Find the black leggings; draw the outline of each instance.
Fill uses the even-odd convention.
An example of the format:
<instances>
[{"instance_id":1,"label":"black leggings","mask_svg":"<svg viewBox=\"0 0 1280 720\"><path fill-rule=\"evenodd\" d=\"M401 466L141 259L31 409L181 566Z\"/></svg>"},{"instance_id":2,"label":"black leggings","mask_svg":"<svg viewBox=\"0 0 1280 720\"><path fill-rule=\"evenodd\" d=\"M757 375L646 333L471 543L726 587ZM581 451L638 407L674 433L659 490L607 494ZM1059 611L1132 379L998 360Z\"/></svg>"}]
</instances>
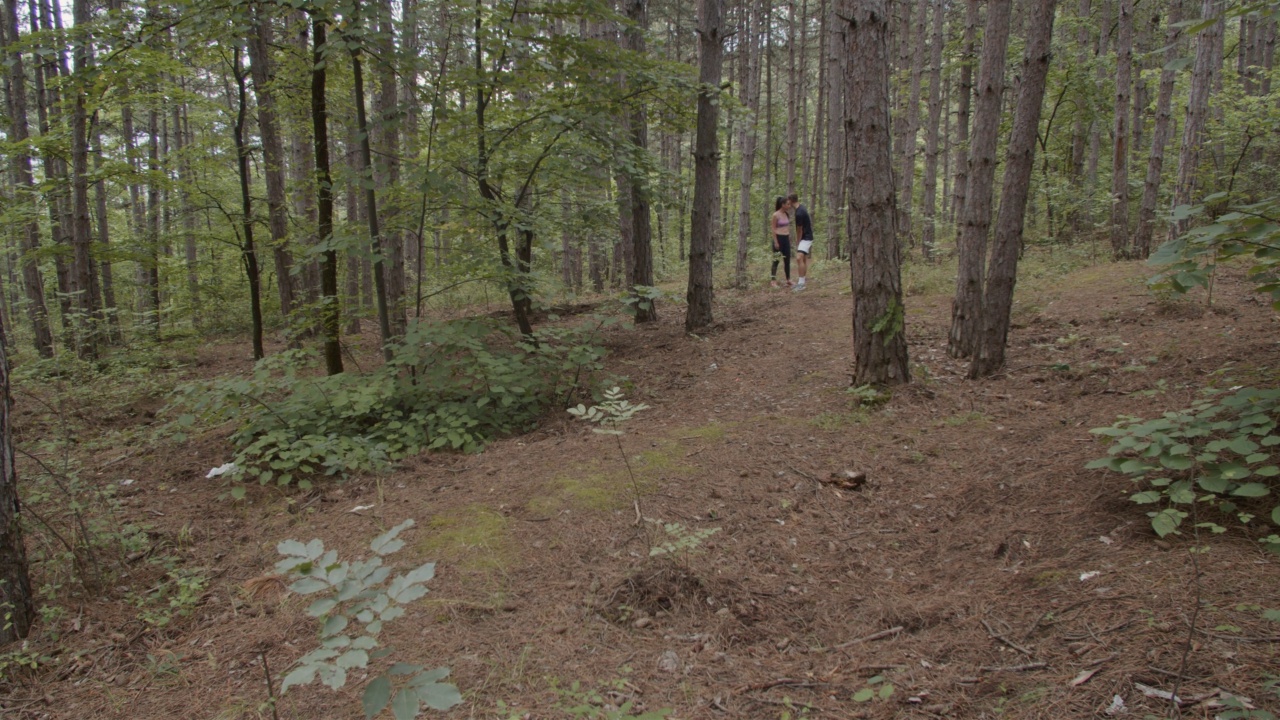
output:
<instances>
[{"instance_id":1,"label":"black leggings","mask_svg":"<svg viewBox=\"0 0 1280 720\"><path fill-rule=\"evenodd\" d=\"M790 281L790 264L791 256L790 235L776 235L777 248L776 252L781 254L781 261L784 267L785 278ZM771 274L771 278L776 280L777 271L779 263L779 258L776 254L772 263Z\"/></svg>"}]
</instances>

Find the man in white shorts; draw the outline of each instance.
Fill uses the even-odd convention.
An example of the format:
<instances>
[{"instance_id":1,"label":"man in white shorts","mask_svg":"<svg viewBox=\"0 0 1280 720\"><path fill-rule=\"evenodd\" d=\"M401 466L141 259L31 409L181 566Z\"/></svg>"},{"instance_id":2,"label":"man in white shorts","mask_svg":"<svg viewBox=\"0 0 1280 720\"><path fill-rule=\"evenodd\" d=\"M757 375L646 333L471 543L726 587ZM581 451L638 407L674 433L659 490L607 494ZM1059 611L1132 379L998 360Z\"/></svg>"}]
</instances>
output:
<instances>
[{"instance_id":1,"label":"man in white shorts","mask_svg":"<svg viewBox=\"0 0 1280 720\"><path fill-rule=\"evenodd\" d=\"M794 289L795 293L805 289L808 263L812 250L814 239L812 219L806 207L800 204L798 195L794 193L787 198L794 209L794 222L795 230L792 235L797 239L796 252L798 282Z\"/></svg>"}]
</instances>

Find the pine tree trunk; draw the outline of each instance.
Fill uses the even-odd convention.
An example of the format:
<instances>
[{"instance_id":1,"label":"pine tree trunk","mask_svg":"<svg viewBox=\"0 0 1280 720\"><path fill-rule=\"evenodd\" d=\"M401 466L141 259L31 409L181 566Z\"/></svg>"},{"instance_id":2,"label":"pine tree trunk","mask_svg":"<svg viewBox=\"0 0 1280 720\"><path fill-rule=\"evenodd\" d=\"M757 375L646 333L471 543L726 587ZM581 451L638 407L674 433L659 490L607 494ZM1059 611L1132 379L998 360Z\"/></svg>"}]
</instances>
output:
<instances>
[{"instance_id":1,"label":"pine tree trunk","mask_svg":"<svg viewBox=\"0 0 1280 720\"><path fill-rule=\"evenodd\" d=\"M895 227L896 216L891 141L889 83L889 18L885 0L838 0L836 14L843 27L843 52L848 61L842 74L848 106L846 110L848 213L848 236L857 240L850 243L853 340L855 360L854 385L892 385L910 381L900 273L901 251Z\"/></svg>"},{"instance_id":2,"label":"pine tree trunk","mask_svg":"<svg viewBox=\"0 0 1280 720\"><path fill-rule=\"evenodd\" d=\"M1018 260L1021 251L1026 207L1030 191L1036 143L1049 65L1055 6L1055 0L1034 0L1026 32L1026 44L1019 91L1006 159L999 211L981 313L981 333L969 374L970 378L989 377L1004 366Z\"/></svg>"},{"instance_id":3,"label":"pine tree trunk","mask_svg":"<svg viewBox=\"0 0 1280 720\"><path fill-rule=\"evenodd\" d=\"M724 33L722 21L722 0L699 0L698 10L699 60L699 91L698 95L695 150L695 178L689 254L689 273L685 327L687 332L701 330L712 323L713 282L712 265L715 242L715 212L719 190L718 181L719 148L717 138L719 86L721 81Z\"/></svg>"},{"instance_id":4,"label":"pine tree trunk","mask_svg":"<svg viewBox=\"0 0 1280 720\"><path fill-rule=\"evenodd\" d=\"M270 19L264 16L262 5L256 2L251 8L253 28L248 35L248 48L251 64L253 85L258 107L258 122L262 145L263 171L267 191L268 227L282 313L287 323L291 318L295 302L292 272L292 258L288 248L288 213L286 203L285 172L285 159L272 83L271 48L274 42Z\"/></svg>"},{"instance_id":5,"label":"pine tree trunk","mask_svg":"<svg viewBox=\"0 0 1280 720\"><path fill-rule=\"evenodd\" d=\"M976 41L979 18L979 0L966 0L966 11L958 88L955 154L955 169L951 217L957 224L957 244L959 244L960 223L966 202L968 187L970 143L969 139L971 103L973 94L973 70L976 63Z\"/></svg>"},{"instance_id":6,"label":"pine tree trunk","mask_svg":"<svg viewBox=\"0 0 1280 720\"><path fill-rule=\"evenodd\" d=\"M328 244L333 233L333 207L328 134L328 115L325 96L327 83L325 55L327 19L317 12L312 18L311 111L317 191L317 235L320 242ZM340 339L340 302L338 291L336 250L329 248L322 252L320 267L321 295L321 324L324 341L324 352L327 374L334 375L343 372Z\"/></svg>"},{"instance_id":7,"label":"pine tree trunk","mask_svg":"<svg viewBox=\"0 0 1280 720\"><path fill-rule=\"evenodd\" d=\"M650 287L654 285L654 275L652 250L651 201L651 189L647 175L632 181L630 189L631 216L633 225L633 275L631 279L631 286ZM648 0L627 0L627 16L634 24L627 29L624 35L628 49L642 56L646 53L644 35L648 29ZM647 111L642 101L635 101L629 119L632 144L637 155L643 156L649 152ZM634 320L639 323L657 320L657 311L654 298L638 299Z\"/></svg>"},{"instance_id":8,"label":"pine tree trunk","mask_svg":"<svg viewBox=\"0 0 1280 720\"><path fill-rule=\"evenodd\" d=\"M1132 51L1133 31L1133 0L1119 0L1116 57L1115 107L1113 133L1113 160L1110 234L1113 258L1121 259L1130 256L1128 169L1130 130L1129 126L1133 55Z\"/></svg>"},{"instance_id":9,"label":"pine tree trunk","mask_svg":"<svg viewBox=\"0 0 1280 720\"><path fill-rule=\"evenodd\" d=\"M380 30L378 36L379 56L377 65L379 76L379 90L376 101L376 128L379 150L377 185L385 190L383 195L380 242L383 249L382 275L384 279L390 338L402 338L407 325L406 292L405 233L400 228L402 210L397 189L400 183L400 157L401 153L399 121L400 103L396 70L396 45L390 0L381 0L375 4Z\"/></svg>"},{"instance_id":10,"label":"pine tree trunk","mask_svg":"<svg viewBox=\"0 0 1280 720\"><path fill-rule=\"evenodd\" d=\"M76 82L73 101L71 150L72 156L72 188L74 215L72 226L73 272L73 290L77 295L78 323L78 335L77 352L83 358L97 357L100 314L100 302L91 253L92 229L90 210L88 173L88 117L86 104L87 80L83 80L92 70L91 38L88 34L91 17L90 0L73 0L73 16L76 29L86 33L76 45L74 55Z\"/></svg>"},{"instance_id":11,"label":"pine tree trunk","mask_svg":"<svg viewBox=\"0 0 1280 720\"><path fill-rule=\"evenodd\" d=\"M944 7L940 4L934 8L930 49L928 116L926 132L925 164L923 183L923 206L922 211L924 218L921 236L921 251L926 260L931 258L936 240L937 184L940 127L942 114L941 69L943 53Z\"/></svg>"},{"instance_id":12,"label":"pine tree trunk","mask_svg":"<svg viewBox=\"0 0 1280 720\"><path fill-rule=\"evenodd\" d=\"M160 189L156 182L149 181L147 185L147 203L145 253L146 258L141 267L141 277L143 292L144 324L148 325L154 338L159 340L161 328L161 300L159 274L161 235L161 212ZM159 147L159 114L154 108L148 111L148 170L152 178L162 175Z\"/></svg>"},{"instance_id":13,"label":"pine tree trunk","mask_svg":"<svg viewBox=\"0 0 1280 720\"><path fill-rule=\"evenodd\" d=\"M768 9L769 0L757 0L749 25L749 30L743 46L746 54L746 77L745 102L748 113L740 129L740 145L742 149L741 181L739 188L739 214L737 248L735 263L735 288L746 289L749 284L747 271L752 213L751 188L756 152L760 90L760 39L763 16Z\"/></svg>"},{"instance_id":14,"label":"pine tree trunk","mask_svg":"<svg viewBox=\"0 0 1280 720\"><path fill-rule=\"evenodd\" d=\"M236 151L241 204L241 256L249 286L252 333L251 337L254 360L261 360L265 355L263 340L263 320L261 304L260 274L254 239L254 221L250 191L251 183L249 163L250 150L245 141L245 131L248 109L246 74L241 63L241 48L237 46L233 51L233 70L236 82L236 114L233 129L234 146Z\"/></svg>"},{"instance_id":15,"label":"pine tree trunk","mask_svg":"<svg viewBox=\"0 0 1280 720\"><path fill-rule=\"evenodd\" d=\"M796 183L797 145L799 117L799 104L798 100L799 80L797 72L797 50L796 46L797 26L796 0L789 0L787 7L788 13L787 36L788 55L787 76L787 113L785 171L786 183L785 187L788 194L797 191Z\"/></svg>"},{"instance_id":16,"label":"pine tree trunk","mask_svg":"<svg viewBox=\"0 0 1280 720\"><path fill-rule=\"evenodd\" d=\"M1178 72L1170 65L1178 58L1180 50L1182 4L1180 0L1175 0L1169 9L1165 42L1166 47L1157 98L1151 151L1149 155L1143 192L1139 207L1137 232L1134 243L1135 254L1144 258L1150 254L1155 222L1156 210L1163 169L1165 149L1172 136L1172 101Z\"/></svg>"},{"instance_id":17,"label":"pine tree trunk","mask_svg":"<svg viewBox=\"0 0 1280 720\"><path fill-rule=\"evenodd\" d=\"M826 56L822 59L826 66L827 148L826 164L827 178L827 196L826 205L828 236L826 251L827 260L847 255L848 245L841 231L846 228L845 207L845 165L847 140L844 126L845 116L844 79L841 61L845 23L835 16L837 0L831 0L827 21Z\"/></svg>"},{"instance_id":18,"label":"pine tree trunk","mask_svg":"<svg viewBox=\"0 0 1280 720\"><path fill-rule=\"evenodd\" d=\"M9 75L9 92L10 138L15 150L9 154L18 192L26 196L25 201L35 205L36 195L31 156L28 147L29 134L25 75L23 57L17 46L19 35L17 12L17 0L4 0L4 12L3 23L0 27L0 43L4 46ZM33 330L33 343L38 354L45 358L53 356L53 340L44 293L44 283L36 257L40 247L40 227L34 213L30 213L22 229L21 241L23 286L27 300L28 318Z\"/></svg>"},{"instance_id":19,"label":"pine tree trunk","mask_svg":"<svg viewBox=\"0 0 1280 720\"><path fill-rule=\"evenodd\" d=\"M305 231L301 232L300 244L307 247L314 246L317 241L317 229L313 224L318 216L316 189L315 145L311 130L313 117L300 114L293 120L294 128L290 142L291 163L290 168L294 190L293 203L295 216ZM303 264L301 276L302 291L305 295L306 303L314 308L320 302L322 281L319 258L313 258ZM292 38L295 51L300 57L307 57L311 51L309 32L309 19L301 10L291 14L290 21L295 29ZM323 330L319 323L304 329L307 335Z\"/></svg>"},{"instance_id":20,"label":"pine tree trunk","mask_svg":"<svg viewBox=\"0 0 1280 720\"><path fill-rule=\"evenodd\" d=\"M19 501L13 438L12 415L13 406L7 345L2 327L0 327L0 604L5 609L0 615L0 648L26 637L35 618L35 610L26 553L19 516Z\"/></svg>"},{"instance_id":21,"label":"pine tree trunk","mask_svg":"<svg viewBox=\"0 0 1280 720\"><path fill-rule=\"evenodd\" d=\"M123 340L114 290L114 282L110 252L110 243L108 201L102 170L103 151L99 115L96 111L90 118L91 152L94 158L94 172L98 178L94 184L95 202L95 212L100 258L98 263L108 339L112 344L120 344Z\"/></svg>"},{"instance_id":22,"label":"pine tree trunk","mask_svg":"<svg viewBox=\"0 0 1280 720\"><path fill-rule=\"evenodd\" d=\"M918 151L918 138L920 122L920 103L925 54L925 43L929 0L920 0L918 16L915 22L911 50L910 81L906 108L904 144L902 148L901 191L898 200L899 213L902 221L899 225L899 234L914 239L912 214L916 163ZM935 14L941 13L940 5Z\"/></svg>"},{"instance_id":23,"label":"pine tree trunk","mask_svg":"<svg viewBox=\"0 0 1280 720\"><path fill-rule=\"evenodd\" d=\"M969 173L959 245L959 261L948 349L950 356L959 358L972 356L977 349L983 290L983 273L992 211L997 144L1001 114L1001 102L1004 91L1004 66L1009 33L1011 0L990 0L988 4L969 159Z\"/></svg>"},{"instance_id":24,"label":"pine tree trunk","mask_svg":"<svg viewBox=\"0 0 1280 720\"><path fill-rule=\"evenodd\" d=\"M1209 105L1209 98L1213 84L1215 69L1223 60L1218 52L1218 36L1223 32L1222 5L1214 0L1202 0L1201 16L1205 20L1218 20L1197 34L1195 40L1196 49L1183 129L1181 148L1172 204L1173 209L1194 202L1196 191L1196 179ZM1185 218L1173 222L1169 227L1169 240L1179 238L1189 227L1189 219Z\"/></svg>"}]
</instances>

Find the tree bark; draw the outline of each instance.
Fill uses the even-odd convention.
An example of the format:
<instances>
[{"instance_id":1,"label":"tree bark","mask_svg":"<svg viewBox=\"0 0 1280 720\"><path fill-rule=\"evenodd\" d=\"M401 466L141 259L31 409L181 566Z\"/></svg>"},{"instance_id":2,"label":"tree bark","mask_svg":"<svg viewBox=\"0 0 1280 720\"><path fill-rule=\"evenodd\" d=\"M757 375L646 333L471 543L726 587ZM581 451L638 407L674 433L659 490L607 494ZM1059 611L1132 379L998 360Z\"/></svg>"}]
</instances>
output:
<instances>
[{"instance_id":1,"label":"tree bark","mask_svg":"<svg viewBox=\"0 0 1280 720\"><path fill-rule=\"evenodd\" d=\"M376 185L365 105L365 96L362 63L359 50L352 48L351 52L357 126L360 156L360 178L365 190L365 208L370 236L370 244L373 256L372 269L381 343L385 360L391 362L393 336L391 327L381 232L378 213Z\"/></svg>"},{"instance_id":2,"label":"tree bark","mask_svg":"<svg viewBox=\"0 0 1280 720\"><path fill-rule=\"evenodd\" d=\"M294 311L295 297L292 269L292 258L288 248L288 218L285 183L285 159L272 83L273 72L270 59L273 40L270 22L259 2L251 6L252 28L248 36L248 50L251 63L252 78L258 110L258 122L262 145L263 171L267 191L268 225L282 315L288 323Z\"/></svg>"},{"instance_id":3,"label":"tree bark","mask_svg":"<svg viewBox=\"0 0 1280 720\"><path fill-rule=\"evenodd\" d=\"M21 238L23 287L27 300L28 319L32 326L34 347L41 357L48 358L53 356L53 340L44 293L44 285L37 258L40 246L40 228L34 209L36 196L29 139L26 87L26 78L22 53L18 50L19 32L17 13L17 0L5 0L3 24L0 28L0 43L4 44L9 74L10 139L14 148L9 157L16 183L15 194L25 195L33 210L23 224Z\"/></svg>"},{"instance_id":4,"label":"tree bark","mask_svg":"<svg viewBox=\"0 0 1280 720\"><path fill-rule=\"evenodd\" d=\"M1152 135L1152 145L1148 160L1143 192L1139 207L1137 232L1134 241L1134 251L1137 256L1145 258L1150 254L1155 222L1156 208L1163 170L1163 164L1166 147L1172 136L1172 102L1177 76L1176 70L1170 66L1178 57L1182 29L1179 25L1182 14L1181 0L1175 0L1170 5L1166 28L1164 67L1161 73L1155 112L1155 123Z\"/></svg>"},{"instance_id":5,"label":"tree bark","mask_svg":"<svg viewBox=\"0 0 1280 720\"><path fill-rule=\"evenodd\" d=\"M827 143L827 196L826 205L828 236L826 251L827 260L847 255L848 245L841 231L846 226L845 211L845 166L846 154L844 80L841 59L843 49L845 24L836 17L836 0L831 0L827 21L826 56L824 60L826 67Z\"/></svg>"},{"instance_id":6,"label":"tree bark","mask_svg":"<svg viewBox=\"0 0 1280 720\"><path fill-rule=\"evenodd\" d=\"M1132 85L1133 0L1119 0L1116 57L1115 108L1113 132L1113 150L1112 195L1110 233L1113 258L1120 259L1130 256L1129 220L1128 152L1131 89Z\"/></svg>"},{"instance_id":7,"label":"tree bark","mask_svg":"<svg viewBox=\"0 0 1280 720\"><path fill-rule=\"evenodd\" d=\"M952 357L970 357L977 348L983 290L983 274L992 209L996 155L1004 81L1005 58L1009 34L1011 0L991 0L988 4L969 162L969 174L959 246L959 261L948 349Z\"/></svg>"},{"instance_id":8,"label":"tree bark","mask_svg":"<svg viewBox=\"0 0 1280 720\"><path fill-rule=\"evenodd\" d=\"M976 62L976 38L979 19L979 0L966 0L965 22L957 94L957 109L955 155L955 173L951 209L952 217L957 220L962 219L967 197L968 185L970 143L969 138L971 102L973 93L973 69ZM959 242L960 227L957 227L957 245Z\"/></svg>"},{"instance_id":9,"label":"tree bark","mask_svg":"<svg viewBox=\"0 0 1280 720\"><path fill-rule=\"evenodd\" d=\"M383 270L390 337L395 338L403 337L407 325L406 288L405 233L400 226L403 211L397 189L400 182L400 159L401 151L399 121L400 104L398 90L395 34L390 0L383 0L376 4L378 21L380 25L377 68L379 77L379 90L376 102L376 129L380 155L377 164L377 185L384 189L382 208L380 242L383 249Z\"/></svg>"},{"instance_id":10,"label":"tree bark","mask_svg":"<svg viewBox=\"0 0 1280 720\"><path fill-rule=\"evenodd\" d=\"M317 190L317 235L321 243L330 244L333 231L333 206L328 134L328 115L326 101L326 19L318 12L311 17L312 25L311 110ZM340 342L340 300L338 295L337 254L335 249L327 247L321 255L320 273L322 313L321 325L324 338L324 352L327 374L332 375L344 372Z\"/></svg>"},{"instance_id":11,"label":"tree bark","mask_svg":"<svg viewBox=\"0 0 1280 720\"><path fill-rule=\"evenodd\" d=\"M689 272L685 326L687 332L694 332L712 324L713 281L712 265L715 242L715 210L719 193L718 177L719 151L717 140L718 103L722 70L724 31L722 23L722 0L698 0L698 28L700 57L695 150L695 178L689 254Z\"/></svg>"},{"instance_id":12,"label":"tree bark","mask_svg":"<svg viewBox=\"0 0 1280 720\"><path fill-rule=\"evenodd\" d=\"M241 257L246 273L249 288L252 332L252 348L255 361L265 357L263 342L263 319L261 305L260 274L253 234L254 226L250 188L251 182L249 164L250 151L245 142L245 127L248 109L246 75L241 62L241 48L237 46L233 51L233 70L236 82L237 100L237 110L233 127L233 137L236 150L242 213Z\"/></svg>"},{"instance_id":13,"label":"tree bark","mask_svg":"<svg viewBox=\"0 0 1280 720\"><path fill-rule=\"evenodd\" d=\"M73 277L72 291L76 294L78 314L77 352L82 359L97 357L100 308L91 252L92 232L90 212L88 172L88 121L86 98L88 75L92 70L92 37L88 35L91 16L89 0L73 0L73 18L77 31L85 33L74 46L75 82L72 90L74 94L71 133L73 217L72 227Z\"/></svg>"},{"instance_id":14,"label":"tree bark","mask_svg":"<svg viewBox=\"0 0 1280 720\"><path fill-rule=\"evenodd\" d=\"M983 301L981 336L969 372L969 378L988 377L1004 366L1018 259L1021 250L1026 208L1030 190L1037 136L1049 65L1055 6L1055 0L1035 0L1026 33L1026 46L1021 75L1021 80L1006 159L1000 205Z\"/></svg>"},{"instance_id":15,"label":"tree bark","mask_svg":"<svg viewBox=\"0 0 1280 720\"><path fill-rule=\"evenodd\" d=\"M1196 178L1209 106L1208 101L1212 89L1214 72L1222 60L1218 50L1219 35L1223 32L1222 5L1216 0L1202 0L1201 15L1204 20L1217 20L1196 35L1195 42L1196 49L1183 129L1181 149L1172 203L1173 208L1192 204L1196 191ZM1184 234L1189 227L1190 219L1184 218L1171 223L1168 236L1171 241Z\"/></svg>"},{"instance_id":16,"label":"tree bark","mask_svg":"<svg viewBox=\"0 0 1280 720\"><path fill-rule=\"evenodd\" d=\"M751 202L751 185L755 162L760 94L760 30L764 14L767 10L769 0L757 0L751 19L744 47L747 68L746 75L745 101L748 113L740 129L740 146L742 150L741 177L739 189L739 214L737 248L735 263L735 288L746 289L749 283L747 271L752 211Z\"/></svg>"},{"instance_id":17,"label":"tree bark","mask_svg":"<svg viewBox=\"0 0 1280 720\"><path fill-rule=\"evenodd\" d=\"M19 517L19 502L13 438L12 415L13 406L7 345L4 336L3 327L0 327L0 609L0 647L26 637L35 618L35 611L25 547Z\"/></svg>"},{"instance_id":18,"label":"tree bark","mask_svg":"<svg viewBox=\"0 0 1280 720\"><path fill-rule=\"evenodd\" d=\"M650 287L654 285L651 215L651 197L652 191L647 173L631 180L630 191L631 216L633 227L633 277L629 280L632 287ZM641 57L646 51L644 36L648 29L648 0L627 0L627 15L633 24L624 32L627 48ZM648 122L646 109L642 101L633 101L630 119L631 141L636 155L641 156L648 154ZM639 323L657 320L656 301L651 298L637 298L635 321Z\"/></svg>"},{"instance_id":19,"label":"tree bark","mask_svg":"<svg viewBox=\"0 0 1280 720\"><path fill-rule=\"evenodd\" d=\"M846 110L848 209L847 219L850 242L853 340L855 360L854 385L892 385L910 381L900 273L901 252L895 224L896 215L891 144L889 81L889 18L885 0L839 0L836 14L844 26L843 48L847 63L843 75L848 106Z\"/></svg>"},{"instance_id":20,"label":"tree bark","mask_svg":"<svg viewBox=\"0 0 1280 720\"><path fill-rule=\"evenodd\" d=\"M920 0L912 37L910 75L905 121L904 144L902 148L901 185L902 190L898 200L900 218L899 233L909 238L914 238L912 213L920 120L920 103L925 54L925 43L929 0ZM942 14L940 2L935 9L935 14Z\"/></svg>"},{"instance_id":21,"label":"tree bark","mask_svg":"<svg viewBox=\"0 0 1280 720\"><path fill-rule=\"evenodd\" d=\"M943 106L941 88L942 80L943 36L945 13L943 5L939 4L934 9L930 50L928 115L926 132L925 163L923 182L923 212L924 219L921 235L921 253L926 260L931 259L936 240L937 190L940 127Z\"/></svg>"}]
</instances>

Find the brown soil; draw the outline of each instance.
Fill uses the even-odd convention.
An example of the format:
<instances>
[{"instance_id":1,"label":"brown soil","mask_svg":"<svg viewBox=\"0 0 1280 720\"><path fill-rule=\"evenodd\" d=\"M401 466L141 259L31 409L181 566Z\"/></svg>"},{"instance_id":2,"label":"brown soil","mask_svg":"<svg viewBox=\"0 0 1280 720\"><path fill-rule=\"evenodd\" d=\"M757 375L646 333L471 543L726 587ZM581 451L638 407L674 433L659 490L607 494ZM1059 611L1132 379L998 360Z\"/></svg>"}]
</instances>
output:
<instances>
[{"instance_id":1,"label":"brown soil","mask_svg":"<svg viewBox=\"0 0 1280 720\"><path fill-rule=\"evenodd\" d=\"M89 461L102 483L137 478L122 492L126 519L148 522L174 555L213 578L195 614L158 631L141 624L117 587L103 600L77 602L35 643L55 660L10 688L0 707L12 718L268 718L262 657L278 681L293 661L316 645L316 623L272 575L279 540L317 538L351 558L384 528L414 517L399 565L439 561L431 592L383 635L402 661L449 666L467 702L444 717L561 718L582 701L561 693L574 684L680 718L868 717L1098 718L1119 695L1133 717L1170 715L1169 702L1143 696L1138 683L1197 699L1220 689L1250 697L1258 708L1280 705L1261 685L1279 667L1280 629L1241 604L1280 608L1280 559L1267 555L1241 527L1214 539L1195 583L1188 536L1157 542L1125 479L1082 467L1105 450L1088 431L1124 415L1149 416L1188 405L1208 383L1273 385L1280 360L1273 312L1237 278L1224 278L1214 292L1222 312L1154 301L1141 286L1142 266L1120 263L1083 270L1024 301L1011 340L1009 371L989 381L971 382L945 352L947 298L912 298L907 318L915 381L880 407L859 407L850 392L849 300L841 274L832 269L805 292L721 293L717 328L701 337L686 336L676 307L654 325L609 334L610 372L629 378L628 397L652 406L626 427L621 442L638 477L640 515L693 529L720 527L695 552L649 560L649 543L667 538L652 522L636 526L637 503L614 441L565 416L474 455L435 454L409 459L391 474L362 477L291 497L259 490L241 505L217 498L226 489L203 474L230 457L223 433ZM280 718L357 718L362 675L344 691L299 687L279 701ZM243 346L202 349L194 373L243 369ZM896 687L888 700L853 701L874 675ZM130 413L112 409L111 423L143 422L156 408L141 398ZM137 561L121 584L154 582L154 571ZM1188 717L1212 717L1211 699L1186 704Z\"/></svg>"}]
</instances>

